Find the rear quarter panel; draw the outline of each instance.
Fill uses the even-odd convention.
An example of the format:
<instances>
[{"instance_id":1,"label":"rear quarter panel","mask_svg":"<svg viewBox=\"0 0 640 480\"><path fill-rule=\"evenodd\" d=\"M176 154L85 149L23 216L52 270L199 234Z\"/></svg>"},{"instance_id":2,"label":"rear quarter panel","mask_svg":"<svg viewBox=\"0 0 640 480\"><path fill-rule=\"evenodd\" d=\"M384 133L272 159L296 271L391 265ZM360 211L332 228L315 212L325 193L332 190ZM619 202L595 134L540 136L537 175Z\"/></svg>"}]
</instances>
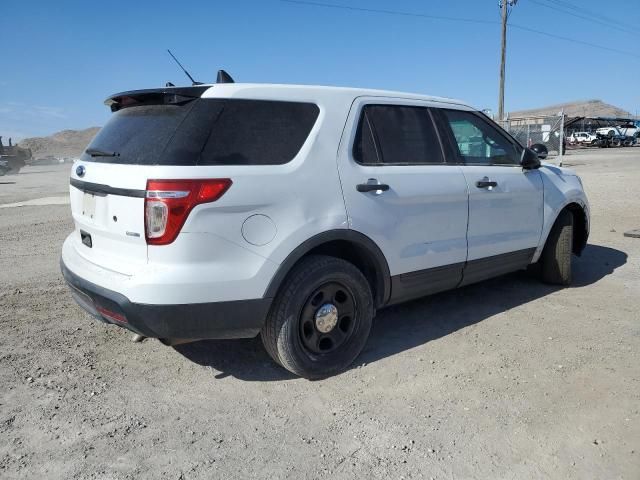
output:
<instances>
[{"instance_id":1,"label":"rear quarter panel","mask_svg":"<svg viewBox=\"0 0 640 480\"><path fill-rule=\"evenodd\" d=\"M163 167L162 178L229 178L234 182L227 192L216 202L199 205L190 214L178 238L203 234L218 239L214 242L197 242L191 245L198 251L190 250L190 262L208 263L214 267L208 270L220 282L220 269L214 265L235 263L238 270L230 273L229 280L253 278L260 281L251 283L251 292L245 292L244 296L255 298L263 295L276 268L298 246L308 239L324 231L348 227L346 214L336 163L337 149L352 97L337 95L319 95L303 90L287 92L286 96L273 89L243 89L236 93L231 89L220 89L204 96L215 96L216 92L224 98L233 98L296 101L315 103L320 109L319 115L304 145L294 159L283 165ZM177 252L172 252L172 248L181 248L182 242L177 241L175 246L149 247L149 262L166 264L183 257ZM232 254L243 257L233 261ZM251 261L243 259L247 253Z\"/></svg>"}]
</instances>

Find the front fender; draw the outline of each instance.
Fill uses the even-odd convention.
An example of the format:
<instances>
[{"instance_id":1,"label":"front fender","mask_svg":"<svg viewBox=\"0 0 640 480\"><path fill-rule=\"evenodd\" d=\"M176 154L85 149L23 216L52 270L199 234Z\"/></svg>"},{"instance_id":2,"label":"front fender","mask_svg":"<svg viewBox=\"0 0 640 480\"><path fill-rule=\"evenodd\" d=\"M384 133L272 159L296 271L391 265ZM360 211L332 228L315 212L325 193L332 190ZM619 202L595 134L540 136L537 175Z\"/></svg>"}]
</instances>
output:
<instances>
[{"instance_id":1,"label":"front fender","mask_svg":"<svg viewBox=\"0 0 640 480\"><path fill-rule=\"evenodd\" d=\"M539 259L550 232L558 216L562 210L572 205L576 205L584 211L585 223L585 241L589 233L590 225L590 215L588 199L578 176L558 167L546 166L540 169L542 176L544 188L544 219L539 244L534 254L533 263Z\"/></svg>"}]
</instances>

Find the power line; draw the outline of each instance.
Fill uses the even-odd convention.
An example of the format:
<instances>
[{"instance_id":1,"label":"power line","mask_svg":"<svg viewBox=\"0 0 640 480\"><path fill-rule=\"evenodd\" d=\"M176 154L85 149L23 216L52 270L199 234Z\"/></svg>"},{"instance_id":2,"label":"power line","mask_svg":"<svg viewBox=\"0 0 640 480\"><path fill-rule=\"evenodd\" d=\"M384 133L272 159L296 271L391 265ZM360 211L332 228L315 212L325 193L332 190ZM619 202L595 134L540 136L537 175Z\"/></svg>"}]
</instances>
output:
<instances>
[{"instance_id":1,"label":"power line","mask_svg":"<svg viewBox=\"0 0 640 480\"><path fill-rule=\"evenodd\" d=\"M625 26L614 21L606 20L604 18L595 18L581 13L577 13L570 8L564 6L559 2L554 2L551 4L543 3L543 1L537 0L530 0L532 3L578 18L597 24L622 31L626 33L635 34L639 34L640 30L634 30L633 28Z\"/></svg>"},{"instance_id":2,"label":"power line","mask_svg":"<svg viewBox=\"0 0 640 480\"><path fill-rule=\"evenodd\" d=\"M421 18L457 22L474 23L492 25L500 25L500 22L476 19L458 17L442 16L401 11L348 6L321 2L317 1L297 0L279 0L282 2L302 5L324 7L343 10L400 16ZM617 49L563 36L550 33L515 24L508 24L513 28L565 41L588 46L640 59L640 55L630 52Z\"/></svg>"},{"instance_id":3,"label":"power line","mask_svg":"<svg viewBox=\"0 0 640 480\"><path fill-rule=\"evenodd\" d=\"M323 7L360 12L374 13L401 16L423 18L448 21L496 25L497 22L493 21L476 19L444 16L417 13L401 11L350 6L303 0L279 0L282 2L302 5L306 5Z\"/></svg>"},{"instance_id":4,"label":"power line","mask_svg":"<svg viewBox=\"0 0 640 480\"><path fill-rule=\"evenodd\" d=\"M520 25L510 24L511 27L521 30L557 39L575 43L616 53L627 55L636 58L640 59L640 55L629 52L616 49L588 42L558 35L553 34L523 26Z\"/></svg>"},{"instance_id":5,"label":"power line","mask_svg":"<svg viewBox=\"0 0 640 480\"><path fill-rule=\"evenodd\" d=\"M598 18L599 20L604 21L611 23L620 25L631 30L640 31L637 27L629 23L626 23L617 19L603 15L602 12L590 10L584 7L565 0L545 0L549 2L573 11L577 11L584 14L593 16Z\"/></svg>"}]
</instances>

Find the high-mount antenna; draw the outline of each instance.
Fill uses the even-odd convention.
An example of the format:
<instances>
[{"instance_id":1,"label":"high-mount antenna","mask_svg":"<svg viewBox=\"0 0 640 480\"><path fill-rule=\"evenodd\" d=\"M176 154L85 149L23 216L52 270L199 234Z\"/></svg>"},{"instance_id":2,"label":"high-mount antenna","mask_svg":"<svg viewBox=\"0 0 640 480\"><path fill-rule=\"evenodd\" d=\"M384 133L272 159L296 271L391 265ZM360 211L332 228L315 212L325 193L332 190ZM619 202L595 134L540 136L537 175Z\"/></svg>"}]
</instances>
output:
<instances>
[{"instance_id":1,"label":"high-mount antenna","mask_svg":"<svg viewBox=\"0 0 640 480\"><path fill-rule=\"evenodd\" d=\"M167 51L169 54L179 66L190 80L191 80L193 86L194 85L201 85L204 83L195 81L191 75L189 73L178 60L172 53L168 48Z\"/></svg>"}]
</instances>

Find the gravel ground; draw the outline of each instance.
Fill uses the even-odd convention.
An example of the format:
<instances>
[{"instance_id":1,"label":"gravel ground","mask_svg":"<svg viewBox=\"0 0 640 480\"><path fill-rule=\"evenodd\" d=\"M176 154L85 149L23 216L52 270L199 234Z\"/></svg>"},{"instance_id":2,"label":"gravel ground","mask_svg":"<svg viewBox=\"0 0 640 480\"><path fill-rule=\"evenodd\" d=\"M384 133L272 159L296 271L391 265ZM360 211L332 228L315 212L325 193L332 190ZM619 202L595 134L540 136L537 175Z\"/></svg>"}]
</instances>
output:
<instances>
[{"instance_id":1,"label":"gravel ground","mask_svg":"<svg viewBox=\"0 0 640 480\"><path fill-rule=\"evenodd\" d=\"M133 344L129 333L91 321L73 302L58 272L60 244L72 228L68 205L53 204L0 207L0 477L86 479L317 478L638 479L640 475L640 239L623 237L623 231L640 228L640 148L571 152L565 160L581 174L592 205L592 233L583 257L574 261L574 286L566 289L552 288L519 273L379 311L368 346L351 370L327 380L312 382L293 377L270 361L258 340L209 341L169 348L152 339ZM18 176L0 178L0 205L66 195L68 166L26 168Z\"/></svg>"}]
</instances>

